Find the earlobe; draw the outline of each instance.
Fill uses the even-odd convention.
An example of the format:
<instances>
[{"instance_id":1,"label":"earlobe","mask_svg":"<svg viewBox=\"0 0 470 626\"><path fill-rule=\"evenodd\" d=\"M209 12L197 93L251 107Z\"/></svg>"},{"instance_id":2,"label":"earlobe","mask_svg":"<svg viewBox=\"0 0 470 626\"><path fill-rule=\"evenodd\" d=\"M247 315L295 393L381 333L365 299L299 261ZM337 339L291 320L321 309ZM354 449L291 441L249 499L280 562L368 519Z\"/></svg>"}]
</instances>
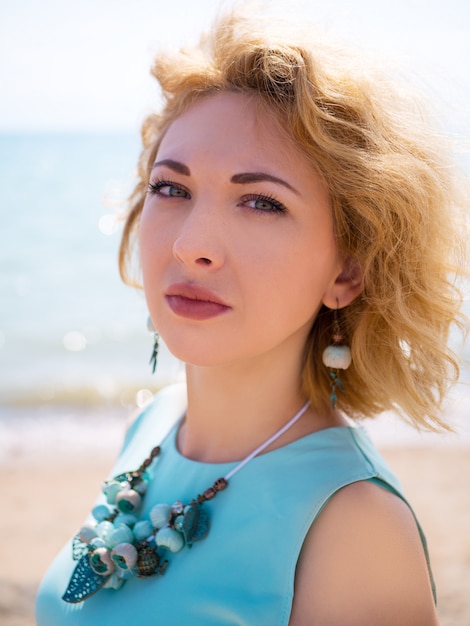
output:
<instances>
[{"instance_id":1,"label":"earlobe","mask_svg":"<svg viewBox=\"0 0 470 626\"><path fill-rule=\"evenodd\" d=\"M350 257L344 261L343 265L340 272L324 294L323 300L323 304L331 309L342 308L350 304L362 291L364 286L363 282L364 278L362 269L358 261Z\"/></svg>"}]
</instances>

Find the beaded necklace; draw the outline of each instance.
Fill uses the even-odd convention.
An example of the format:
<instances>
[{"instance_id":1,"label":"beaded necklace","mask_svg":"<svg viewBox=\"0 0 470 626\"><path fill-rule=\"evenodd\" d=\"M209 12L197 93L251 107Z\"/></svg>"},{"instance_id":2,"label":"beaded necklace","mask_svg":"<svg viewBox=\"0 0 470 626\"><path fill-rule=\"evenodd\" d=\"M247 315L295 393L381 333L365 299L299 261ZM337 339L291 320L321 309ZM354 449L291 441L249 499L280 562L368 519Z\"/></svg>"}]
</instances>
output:
<instances>
[{"instance_id":1,"label":"beaded necklace","mask_svg":"<svg viewBox=\"0 0 470 626\"><path fill-rule=\"evenodd\" d=\"M132 576L145 577L164 574L167 568L166 552L177 552L205 538L209 531L209 517L202 505L227 488L229 479L295 424L310 406L308 401L284 426L251 453L223 477L219 478L207 489L187 504L177 501L173 505L155 504L149 512L149 519L139 519L138 515L150 478L148 470L161 451L159 446L155 447L137 470L122 473L104 483L102 489L107 503L96 506L92 512L94 521L83 526L75 536L72 543L73 559L78 561L62 599L69 603L77 603L87 599L102 588L119 589Z\"/></svg>"}]
</instances>

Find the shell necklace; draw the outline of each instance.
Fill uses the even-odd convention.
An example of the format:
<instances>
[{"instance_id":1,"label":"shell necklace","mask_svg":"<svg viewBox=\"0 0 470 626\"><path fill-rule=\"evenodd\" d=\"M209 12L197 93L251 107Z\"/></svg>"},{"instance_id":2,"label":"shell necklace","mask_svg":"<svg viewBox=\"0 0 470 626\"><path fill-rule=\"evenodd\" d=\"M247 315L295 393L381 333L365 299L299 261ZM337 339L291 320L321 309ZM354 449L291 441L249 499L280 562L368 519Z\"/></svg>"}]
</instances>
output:
<instances>
[{"instance_id":1,"label":"shell necklace","mask_svg":"<svg viewBox=\"0 0 470 626\"><path fill-rule=\"evenodd\" d=\"M165 555L167 551L178 552L186 546L190 548L194 542L204 539L209 531L209 517L203 506L204 502L212 499L221 491L227 488L229 479L297 422L310 406L308 401L284 426L257 448L223 477L217 479L212 486L187 504L177 501L170 506L166 504L155 504L149 513L149 519L139 519L138 515L150 478L148 470L154 460L160 453L160 446L155 447L137 470L122 473L105 482L101 488L108 504L97 505L92 512L94 520L82 527L72 540L72 551L74 560L78 561L62 599L69 603L77 603L87 599L102 588L119 589L131 576L146 577L164 573L168 565Z\"/></svg>"}]
</instances>

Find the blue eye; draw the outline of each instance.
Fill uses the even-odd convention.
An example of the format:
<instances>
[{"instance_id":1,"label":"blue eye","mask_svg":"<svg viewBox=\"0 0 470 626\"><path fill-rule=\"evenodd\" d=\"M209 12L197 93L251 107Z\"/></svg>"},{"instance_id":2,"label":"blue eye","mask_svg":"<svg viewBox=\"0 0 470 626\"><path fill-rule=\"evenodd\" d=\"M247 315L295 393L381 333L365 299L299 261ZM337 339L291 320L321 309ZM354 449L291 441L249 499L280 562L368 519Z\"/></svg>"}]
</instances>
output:
<instances>
[{"instance_id":1,"label":"blue eye","mask_svg":"<svg viewBox=\"0 0 470 626\"><path fill-rule=\"evenodd\" d=\"M251 209L256 212L261 213L286 213L287 211L286 207L281 203L273 197L262 195L253 194L243 197L243 203L245 204Z\"/></svg>"},{"instance_id":2,"label":"blue eye","mask_svg":"<svg viewBox=\"0 0 470 626\"><path fill-rule=\"evenodd\" d=\"M164 195L168 195L170 197L187 197L189 194L184 190L180 188L173 186L168 185L168 186L160 188L160 192ZM165 189L166 193L161 190Z\"/></svg>"},{"instance_id":3,"label":"blue eye","mask_svg":"<svg viewBox=\"0 0 470 626\"><path fill-rule=\"evenodd\" d=\"M259 199L259 200L254 201L254 208L258 210L268 211L273 210L274 206L272 202L263 199Z\"/></svg>"},{"instance_id":4,"label":"blue eye","mask_svg":"<svg viewBox=\"0 0 470 626\"><path fill-rule=\"evenodd\" d=\"M149 183L149 193L156 195L171 198L169 197L180 198L189 198L190 194L181 186L171 181L157 180L157 181Z\"/></svg>"}]
</instances>

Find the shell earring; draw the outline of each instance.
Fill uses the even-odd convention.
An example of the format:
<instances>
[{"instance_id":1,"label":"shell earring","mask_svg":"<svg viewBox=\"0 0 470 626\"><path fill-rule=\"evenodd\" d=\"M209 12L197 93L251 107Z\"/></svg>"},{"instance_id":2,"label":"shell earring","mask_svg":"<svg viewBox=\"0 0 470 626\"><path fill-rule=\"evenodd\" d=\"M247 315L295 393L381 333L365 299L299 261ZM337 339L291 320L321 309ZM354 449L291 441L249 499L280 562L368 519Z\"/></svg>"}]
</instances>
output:
<instances>
[{"instance_id":1,"label":"shell earring","mask_svg":"<svg viewBox=\"0 0 470 626\"><path fill-rule=\"evenodd\" d=\"M153 324L151 317L149 315L148 319L147 324L148 331L153 333L154 337L153 339L154 343L151 357L149 362L152 368L152 373L154 374L156 370L157 361L159 345L159 335Z\"/></svg>"},{"instance_id":2,"label":"shell earring","mask_svg":"<svg viewBox=\"0 0 470 626\"><path fill-rule=\"evenodd\" d=\"M345 337L342 335L338 319L338 300L337 303L337 308L334 312L333 327L333 343L325 348L322 357L323 364L331 370L329 374L331 379L331 392L330 397L332 409L336 408L337 393L337 388L344 393L344 387L338 375L338 370L346 370L350 365L352 361L350 347L343 343Z\"/></svg>"}]
</instances>

